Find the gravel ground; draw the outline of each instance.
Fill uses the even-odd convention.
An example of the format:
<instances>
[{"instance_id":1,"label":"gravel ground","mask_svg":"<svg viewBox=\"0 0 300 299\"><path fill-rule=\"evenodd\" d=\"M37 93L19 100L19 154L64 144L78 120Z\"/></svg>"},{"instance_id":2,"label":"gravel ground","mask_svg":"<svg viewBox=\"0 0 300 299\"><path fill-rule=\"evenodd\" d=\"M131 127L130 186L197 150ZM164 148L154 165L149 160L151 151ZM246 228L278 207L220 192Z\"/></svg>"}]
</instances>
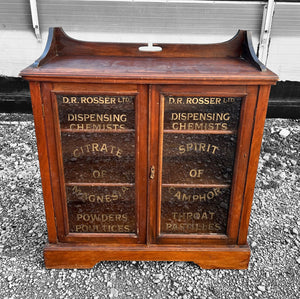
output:
<instances>
[{"instance_id":1,"label":"gravel ground","mask_svg":"<svg viewBox=\"0 0 300 299\"><path fill-rule=\"evenodd\" d=\"M0 184L0 298L182 298L299 298L300 288L300 189L299 174L300 124L299 120L268 119L266 123L249 230L248 240L252 253L248 270L203 270L193 263L175 262L100 262L93 269L83 270L45 270L43 259L43 248L47 240L47 235L33 120L32 115L20 114L0 114Z\"/></svg>"}]
</instances>

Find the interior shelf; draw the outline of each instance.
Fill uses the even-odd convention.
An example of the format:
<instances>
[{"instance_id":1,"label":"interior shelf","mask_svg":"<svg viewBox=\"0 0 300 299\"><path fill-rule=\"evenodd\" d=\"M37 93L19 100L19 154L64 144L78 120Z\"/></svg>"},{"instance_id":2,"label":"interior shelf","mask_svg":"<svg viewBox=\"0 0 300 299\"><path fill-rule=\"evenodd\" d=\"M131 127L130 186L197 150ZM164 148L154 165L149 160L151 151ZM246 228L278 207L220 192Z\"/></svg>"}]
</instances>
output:
<instances>
[{"instance_id":1,"label":"interior shelf","mask_svg":"<svg viewBox=\"0 0 300 299\"><path fill-rule=\"evenodd\" d=\"M208 184L210 183L204 184L169 184L171 183L165 184L163 182L162 187L166 187L183 188L230 188L231 186L231 184Z\"/></svg>"},{"instance_id":2,"label":"interior shelf","mask_svg":"<svg viewBox=\"0 0 300 299\"><path fill-rule=\"evenodd\" d=\"M237 134L237 130L163 130L163 133L166 134L210 134L235 135Z\"/></svg>"},{"instance_id":3,"label":"interior shelf","mask_svg":"<svg viewBox=\"0 0 300 299\"><path fill-rule=\"evenodd\" d=\"M105 134L108 133L133 133L136 131L133 129L115 130L102 130L84 129L81 130L77 129L61 129L60 131L64 133L102 133L100 134L105 133Z\"/></svg>"},{"instance_id":4,"label":"interior shelf","mask_svg":"<svg viewBox=\"0 0 300 299\"><path fill-rule=\"evenodd\" d=\"M101 186L105 187L108 186L108 187L113 186L111 187L115 186L128 187L132 187L136 184L134 183L103 183L85 182L68 182L64 184L67 186L98 186L102 187Z\"/></svg>"}]
</instances>

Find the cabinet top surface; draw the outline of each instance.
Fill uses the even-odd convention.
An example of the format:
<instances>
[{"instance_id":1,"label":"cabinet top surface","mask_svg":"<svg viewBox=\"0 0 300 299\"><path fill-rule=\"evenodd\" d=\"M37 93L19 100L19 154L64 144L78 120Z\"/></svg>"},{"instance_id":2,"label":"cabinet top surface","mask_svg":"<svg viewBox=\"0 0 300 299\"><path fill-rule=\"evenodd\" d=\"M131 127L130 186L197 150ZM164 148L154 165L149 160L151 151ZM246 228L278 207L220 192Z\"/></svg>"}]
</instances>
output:
<instances>
[{"instance_id":1,"label":"cabinet top surface","mask_svg":"<svg viewBox=\"0 0 300 299\"><path fill-rule=\"evenodd\" d=\"M97 79L125 79L138 81L149 80L180 80L184 81L207 80L221 80L246 81L274 83L278 79L276 75L265 67L256 57L252 47L250 35L245 31L239 31L237 35L229 41L217 44L207 45L195 45L165 44L159 45L163 49L158 52L143 52L139 50L140 44L100 43L78 41L67 36L61 28L52 28L49 32L49 36L45 51L37 61L19 74L29 80L40 80L52 78L71 78L84 79L90 78Z\"/></svg>"},{"instance_id":2,"label":"cabinet top surface","mask_svg":"<svg viewBox=\"0 0 300 299\"><path fill-rule=\"evenodd\" d=\"M59 56L53 58L49 63L37 68L30 67L24 70L21 74L25 76L27 75L34 76L42 76L91 77L112 78L149 79L194 79L225 79L236 80L240 79L249 80L276 80L276 75L268 70L264 72L258 72L256 68L241 58L173 58L157 57L153 58L147 57L112 57L106 56L102 57L80 56Z\"/></svg>"}]
</instances>

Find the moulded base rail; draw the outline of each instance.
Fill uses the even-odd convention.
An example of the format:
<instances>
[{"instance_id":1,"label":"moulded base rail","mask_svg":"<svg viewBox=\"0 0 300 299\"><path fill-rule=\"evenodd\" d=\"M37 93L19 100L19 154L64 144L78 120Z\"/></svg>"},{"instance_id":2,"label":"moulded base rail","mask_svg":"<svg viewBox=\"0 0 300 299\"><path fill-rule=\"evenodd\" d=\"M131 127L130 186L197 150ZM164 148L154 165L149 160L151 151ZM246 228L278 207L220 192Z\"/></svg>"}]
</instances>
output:
<instances>
[{"instance_id":1,"label":"moulded base rail","mask_svg":"<svg viewBox=\"0 0 300 299\"><path fill-rule=\"evenodd\" d=\"M196 246L182 246L178 247L169 245L153 245L149 246L143 245L122 245L114 246L58 243L58 244L47 244L44 251L45 264L46 268L93 268L98 262L105 261L183 261L194 262L204 269L247 269L250 258L250 249L248 245Z\"/></svg>"}]
</instances>

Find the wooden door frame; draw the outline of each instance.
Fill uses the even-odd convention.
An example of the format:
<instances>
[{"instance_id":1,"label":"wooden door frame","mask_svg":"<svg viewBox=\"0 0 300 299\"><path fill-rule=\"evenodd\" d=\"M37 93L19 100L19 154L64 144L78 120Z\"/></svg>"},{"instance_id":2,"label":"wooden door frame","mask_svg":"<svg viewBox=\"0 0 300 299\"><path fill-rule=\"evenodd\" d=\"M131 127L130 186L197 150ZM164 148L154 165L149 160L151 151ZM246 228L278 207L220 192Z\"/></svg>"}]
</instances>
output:
<instances>
[{"instance_id":1,"label":"wooden door frame","mask_svg":"<svg viewBox=\"0 0 300 299\"><path fill-rule=\"evenodd\" d=\"M149 165L155 165L156 169L156 180L149 183L148 203L150 208L149 225L152 229L148 234L150 243L161 244L236 244L239 233L239 226L242 207L244 199L244 188L247 176L247 172L249 159L249 152L253 131L255 111L258 88L257 86L236 85L236 86L218 86L194 85L189 86L175 85L158 85L151 87L150 97L149 110L153 116L151 120L149 144ZM198 95L200 94L206 96L242 97L239 125L237 136L236 151L234 165L234 169L231 186L231 196L228 214L227 230L225 234L214 235L210 234L160 234L160 213L162 162L163 126L163 97L167 95L179 96L188 95Z\"/></svg>"},{"instance_id":2,"label":"wooden door frame","mask_svg":"<svg viewBox=\"0 0 300 299\"><path fill-rule=\"evenodd\" d=\"M147 104L147 90L146 86L131 84L106 84L50 83L41 83L41 89L44 101L43 105L46 116L45 120L46 132L48 143L49 163L51 178L56 226L58 242L75 243L81 242L83 243L90 242L102 244L120 243L121 244L144 244L146 241L146 211L141 207L146 205L146 189L142 186L146 186L147 174L147 157L146 153L147 143L147 109L145 108ZM136 144L135 167L136 171L135 176L135 193L136 225L137 233L69 233L64 177L62 158L62 152L59 127L58 111L56 97L57 94L68 94L75 95L87 93L92 94L98 94L101 93L113 95L118 94L135 95L135 140Z\"/></svg>"}]
</instances>

